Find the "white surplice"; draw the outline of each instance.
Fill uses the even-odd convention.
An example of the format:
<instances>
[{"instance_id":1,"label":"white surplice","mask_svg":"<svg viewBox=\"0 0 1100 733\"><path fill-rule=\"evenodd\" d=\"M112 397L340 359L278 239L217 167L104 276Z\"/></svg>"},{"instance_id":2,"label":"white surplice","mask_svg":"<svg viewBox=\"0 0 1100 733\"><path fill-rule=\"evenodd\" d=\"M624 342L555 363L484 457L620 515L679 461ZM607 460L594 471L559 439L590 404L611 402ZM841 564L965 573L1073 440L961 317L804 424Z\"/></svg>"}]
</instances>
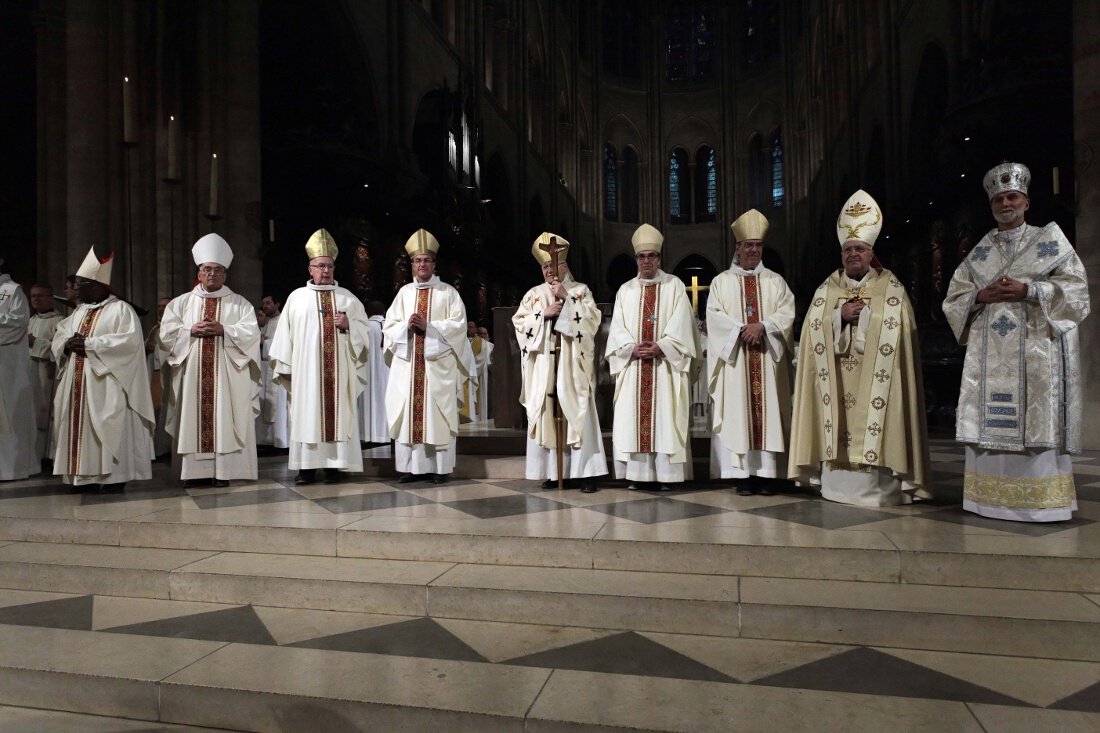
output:
<instances>
[{"instance_id":1,"label":"white surplice","mask_svg":"<svg viewBox=\"0 0 1100 733\"><path fill-rule=\"evenodd\" d=\"M191 291L172 300L165 309L157 339L168 353L167 363L172 367L172 380L167 405L166 430L176 439L176 452L182 456L182 479L256 480L257 475L255 420L259 407L259 331L254 307L244 298L225 286L215 292L207 292L200 283ZM220 323L224 331L222 336L201 338L191 335L191 327L208 316Z\"/></svg>"},{"instance_id":2,"label":"white surplice","mask_svg":"<svg viewBox=\"0 0 1100 733\"><path fill-rule=\"evenodd\" d=\"M791 389L790 364L796 299L784 279L761 264L751 271L736 265L715 277L710 286L707 311L709 350L707 356L706 382L713 402L712 424L711 477L733 479L755 476L780 479L786 472L786 450L791 418ZM766 332L762 350L749 348L740 338L741 328L752 321L762 323Z\"/></svg>"},{"instance_id":3,"label":"white surplice","mask_svg":"<svg viewBox=\"0 0 1100 733\"><path fill-rule=\"evenodd\" d=\"M336 285L318 285L308 283L290 294L285 303L270 350L270 357L276 378L287 386L290 411L290 447L288 463L290 469L337 469L349 472L362 470L362 452L359 440L357 402L359 394L366 386L360 366L368 359L369 327L362 302L349 291ZM349 323L348 332L326 327L337 311L346 313ZM333 339L331 360L326 367L323 341L327 334ZM326 375L330 388L326 392Z\"/></svg>"},{"instance_id":4,"label":"white surplice","mask_svg":"<svg viewBox=\"0 0 1100 733\"><path fill-rule=\"evenodd\" d=\"M690 445L691 371L699 354L698 333L685 287L675 276L659 271L652 280L633 279L625 283L617 292L605 353L611 374L615 378L613 444L616 477L636 481L682 482L692 477ZM652 377L647 379L648 368L642 360L632 358L633 347L643 339L643 310L645 294L650 286L653 299L653 339L661 348L664 357L653 360Z\"/></svg>"},{"instance_id":5,"label":"white surplice","mask_svg":"<svg viewBox=\"0 0 1100 733\"><path fill-rule=\"evenodd\" d=\"M388 384L389 370L385 359L382 328L385 316L375 315L368 318L370 331L369 361L360 368L369 373L368 385L359 397L359 413L360 435L362 440L373 443L389 443L389 437L385 406L385 397Z\"/></svg>"},{"instance_id":6,"label":"white surplice","mask_svg":"<svg viewBox=\"0 0 1100 733\"><path fill-rule=\"evenodd\" d=\"M256 428L257 444L279 448L287 448L289 444L288 396L284 385L274 379L274 373L269 355L270 349L281 315L277 315L270 318L261 331L261 372L260 395L260 412L256 419Z\"/></svg>"},{"instance_id":7,"label":"white surplice","mask_svg":"<svg viewBox=\"0 0 1100 733\"><path fill-rule=\"evenodd\" d=\"M62 318L61 314L54 310L43 314L34 314L30 317L28 333L35 338L34 344L30 346L30 355L36 391L36 425L37 429L36 452L40 459L52 458L54 446L52 410L54 391L56 384L56 369L51 348L53 336Z\"/></svg>"},{"instance_id":8,"label":"white surplice","mask_svg":"<svg viewBox=\"0 0 1100 733\"><path fill-rule=\"evenodd\" d=\"M389 435L395 442L394 454L396 470L416 474L446 474L452 472L455 462L455 444L459 425L458 402L464 382L472 377L473 356L466 336L467 328L465 308L457 291L434 276L426 283L413 282L401 287L387 312L383 328L385 349L390 372L386 401ZM409 331L408 322L423 300L428 326L423 337Z\"/></svg>"},{"instance_id":9,"label":"white surplice","mask_svg":"<svg viewBox=\"0 0 1100 733\"><path fill-rule=\"evenodd\" d=\"M553 301L551 286L546 282L528 290L512 320L521 354L522 386L520 400L526 410L528 421L525 477L530 480L557 479L557 439L552 395L556 393L561 407L565 427L562 478L579 479L607 474L606 459L595 401L596 374L595 365L595 339L602 320L602 314L587 286L568 277L562 283L569 295L555 321L544 318L542 313ZM555 336L560 336L560 357L556 361L553 353Z\"/></svg>"},{"instance_id":10,"label":"white surplice","mask_svg":"<svg viewBox=\"0 0 1100 733\"><path fill-rule=\"evenodd\" d=\"M0 380L0 480L23 479L40 471L40 461L36 448L37 429L36 422L36 389L27 336L30 317L29 303L20 286L6 273L0 276L0 372L3 376Z\"/></svg>"},{"instance_id":11,"label":"white surplice","mask_svg":"<svg viewBox=\"0 0 1100 733\"><path fill-rule=\"evenodd\" d=\"M62 476L64 482L79 485L93 483L111 484L151 478L155 418L149 386L141 324L131 306L112 295L99 303L83 303L58 325L51 347L60 373L54 404L57 446L54 461L54 474ZM84 357L64 353L66 341L83 328L87 328Z\"/></svg>"}]
</instances>

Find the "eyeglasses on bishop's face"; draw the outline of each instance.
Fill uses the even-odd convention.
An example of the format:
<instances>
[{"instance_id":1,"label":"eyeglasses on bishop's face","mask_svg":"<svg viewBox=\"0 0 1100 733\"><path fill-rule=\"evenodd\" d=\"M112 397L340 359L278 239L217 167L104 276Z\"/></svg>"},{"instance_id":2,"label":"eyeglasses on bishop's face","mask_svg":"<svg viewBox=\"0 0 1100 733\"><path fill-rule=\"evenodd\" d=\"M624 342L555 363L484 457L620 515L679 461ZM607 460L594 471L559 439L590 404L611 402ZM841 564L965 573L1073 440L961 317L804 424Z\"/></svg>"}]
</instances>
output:
<instances>
[{"instance_id":1,"label":"eyeglasses on bishop's face","mask_svg":"<svg viewBox=\"0 0 1100 733\"><path fill-rule=\"evenodd\" d=\"M324 271L332 271L336 268L334 264L310 264L309 268Z\"/></svg>"},{"instance_id":2,"label":"eyeglasses on bishop's face","mask_svg":"<svg viewBox=\"0 0 1100 733\"><path fill-rule=\"evenodd\" d=\"M227 272L225 268L219 267L200 267L199 272L204 275L217 275L224 276Z\"/></svg>"}]
</instances>

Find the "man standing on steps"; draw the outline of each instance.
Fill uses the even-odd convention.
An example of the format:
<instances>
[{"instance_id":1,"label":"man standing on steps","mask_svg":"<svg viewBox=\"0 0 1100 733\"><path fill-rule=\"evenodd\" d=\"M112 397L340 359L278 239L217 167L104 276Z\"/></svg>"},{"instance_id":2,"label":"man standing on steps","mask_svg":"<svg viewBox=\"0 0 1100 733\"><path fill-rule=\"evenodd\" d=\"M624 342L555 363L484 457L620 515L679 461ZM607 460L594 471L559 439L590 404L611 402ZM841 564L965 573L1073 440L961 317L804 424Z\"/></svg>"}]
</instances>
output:
<instances>
[{"instance_id":1,"label":"man standing on steps","mask_svg":"<svg viewBox=\"0 0 1100 733\"><path fill-rule=\"evenodd\" d=\"M603 318L587 285L573 279L566 261L569 243L561 237L545 231L532 245L532 254L541 267L545 282L527 291L512 320L521 354L522 385L520 399L527 412L526 475L527 480L544 480L544 488L556 488L558 481L557 465L558 437L555 421L555 400L559 404L563 418L562 471L566 487L579 487L583 493L596 492L595 478L608 472L595 400L595 338ZM542 247L555 244L565 247L558 254L558 268L555 273L550 253Z\"/></svg>"},{"instance_id":2,"label":"man standing on steps","mask_svg":"<svg viewBox=\"0 0 1100 733\"><path fill-rule=\"evenodd\" d=\"M191 249L199 281L191 291L173 299L165 309L158 337L172 371L171 387L166 428L176 441L176 452L182 456L181 478L187 488L210 482L215 486L227 486L230 480L256 480L257 472L255 432L260 376L260 334L252 304L224 284L234 255L226 240L212 233L200 238Z\"/></svg>"},{"instance_id":3,"label":"man standing on steps","mask_svg":"<svg viewBox=\"0 0 1100 733\"><path fill-rule=\"evenodd\" d=\"M26 478L41 471L41 463L36 452L36 438L35 385L28 343L28 327L30 319L30 307L22 289L4 270L5 258L0 250L0 480L14 480Z\"/></svg>"},{"instance_id":4,"label":"man standing on steps","mask_svg":"<svg viewBox=\"0 0 1100 733\"><path fill-rule=\"evenodd\" d=\"M320 229L311 236L305 248L309 261L310 282L290 293L280 318L270 350L270 357L276 380L286 386L290 404L290 441L288 463L290 469L298 471L296 483L306 485L316 483L316 469L324 468L326 483L339 483L341 472L361 472L363 466L356 406L359 394L367 385L361 366L368 358L369 328L361 301L346 289L339 287L333 276L338 249L328 230Z\"/></svg>"},{"instance_id":5,"label":"man standing on steps","mask_svg":"<svg viewBox=\"0 0 1100 733\"><path fill-rule=\"evenodd\" d=\"M639 276L625 283L617 292L605 353L615 384L613 443L616 478L627 478L632 489L653 488L668 491L671 485L692 479L692 460L690 448L691 373L694 361L699 355L698 333L685 287L679 279L661 270L662 234L652 226L643 223L632 236Z\"/></svg>"},{"instance_id":6,"label":"man standing on steps","mask_svg":"<svg viewBox=\"0 0 1100 733\"><path fill-rule=\"evenodd\" d=\"M458 292L435 276L439 240L421 228L408 239L404 248L410 258L414 281L401 287L387 312L383 328L385 348L390 367L389 389L386 396L389 435L394 441L395 466L403 483L426 479L440 485L454 469L459 416L458 402L464 381L472 378L473 358L466 335L467 323L465 309Z\"/></svg>"},{"instance_id":7,"label":"man standing on steps","mask_svg":"<svg viewBox=\"0 0 1100 733\"><path fill-rule=\"evenodd\" d=\"M105 492L121 492L129 481L150 479L152 474L154 417L140 321L132 307L115 296L109 288L114 255L100 261L91 248L75 277L76 292L81 304L58 326L51 346L60 374L54 405L57 440L53 471L67 483Z\"/></svg>"}]
</instances>

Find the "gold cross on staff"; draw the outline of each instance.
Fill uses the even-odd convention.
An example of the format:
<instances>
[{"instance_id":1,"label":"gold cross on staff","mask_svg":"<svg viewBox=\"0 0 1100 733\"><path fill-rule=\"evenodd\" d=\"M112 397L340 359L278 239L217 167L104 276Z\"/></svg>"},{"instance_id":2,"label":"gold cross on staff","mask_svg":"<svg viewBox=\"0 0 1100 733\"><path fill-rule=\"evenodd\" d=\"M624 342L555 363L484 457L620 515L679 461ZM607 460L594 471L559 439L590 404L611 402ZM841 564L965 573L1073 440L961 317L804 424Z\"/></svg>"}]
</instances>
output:
<instances>
[{"instance_id":1,"label":"gold cross on staff","mask_svg":"<svg viewBox=\"0 0 1100 733\"><path fill-rule=\"evenodd\" d=\"M697 275L692 275L691 280L691 286L686 289L691 293L693 315L698 316L699 294L709 290L709 286L699 285L699 279Z\"/></svg>"}]
</instances>

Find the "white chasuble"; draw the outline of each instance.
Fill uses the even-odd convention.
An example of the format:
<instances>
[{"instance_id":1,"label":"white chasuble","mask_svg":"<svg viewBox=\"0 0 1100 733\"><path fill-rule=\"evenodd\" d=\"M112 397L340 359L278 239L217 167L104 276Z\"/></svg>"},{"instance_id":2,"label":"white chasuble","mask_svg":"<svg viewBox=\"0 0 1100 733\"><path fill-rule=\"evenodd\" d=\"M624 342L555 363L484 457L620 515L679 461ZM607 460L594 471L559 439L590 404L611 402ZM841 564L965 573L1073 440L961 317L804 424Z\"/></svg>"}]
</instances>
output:
<instances>
[{"instance_id":1,"label":"white chasuble","mask_svg":"<svg viewBox=\"0 0 1100 733\"><path fill-rule=\"evenodd\" d=\"M35 338L34 344L30 346L30 355L36 390L36 421L37 433L36 452L39 459L52 459L55 444L53 436L53 399L56 382L56 365L53 360L52 348L52 339L58 325L62 319L62 315L55 311L31 315L27 332Z\"/></svg>"},{"instance_id":2,"label":"white chasuble","mask_svg":"<svg viewBox=\"0 0 1100 733\"><path fill-rule=\"evenodd\" d=\"M22 479L39 472L41 467L36 447L37 432L36 421L37 394L27 337L30 314L29 303L20 286L7 274L0 274L0 372L3 376L0 380L0 480Z\"/></svg>"},{"instance_id":3,"label":"white chasuble","mask_svg":"<svg viewBox=\"0 0 1100 733\"><path fill-rule=\"evenodd\" d=\"M908 502L910 493L930 497L928 445L916 324L905 290L889 270L871 270L860 282L852 281L839 269L817 289L804 323L798 357L788 475L799 483L821 485L823 495L833 500L866 505L886 505ZM866 304L856 325L841 322L840 306L858 296Z\"/></svg>"},{"instance_id":4,"label":"white chasuble","mask_svg":"<svg viewBox=\"0 0 1100 733\"><path fill-rule=\"evenodd\" d=\"M773 478L782 477L786 471L785 458L791 413L791 386L790 367L795 300L792 292L782 277L760 264L751 272L734 265L711 282L707 308L708 345L706 379L712 401L712 478L744 478L751 475ZM740 338L741 327L760 322L766 331L761 347L749 347Z\"/></svg>"},{"instance_id":5,"label":"white chasuble","mask_svg":"<svg viewBox=\"0 0 1100 733\"><path fill-rule=\"evenodd\" d=\"M176 439L176 450L183 458L182 478L255 479L257 475L255 429L255 416L259 412L260 336L254 308L247 300L226 287L210 294L197 284L193 290L172 300L166 307L158 334L158 340L167 353L172 376L167 406L166 430ZM191 327L204 319L219 322L225 333L221 336L199 338L191 334Z\"/></svg>"},{"instance_id":6,"label":"white chasuble","mask_svg":"<svg viewBox=\"0 0 1100 733\"><path fill-rule=\"evenodd\" d=\"M51 346L60 374L54 404L54 418L57 426L54 474L73 484L118 483L151 478L155 418L149 385L141 325L132 307L112 295L99 303L82 304L58 326ZM85 356L64 353L66 340L78 333L85 336Z\"/></svg>"},{"instance_id":7,"label":"white chasuble","mask_svg":"<svg viewBox=\"0 0 1100 733\"><path fill-rule=\"evenodd\" d=\"M383 343L382 326L385 318L381 315L369 316L370 341L368 362L361 368L369 372L368 385L363 391L359 400L359 412L360 434L362 440L373 443L388 443L389 439L385 408L385 397L388 383L389 369L386 364Z\"/></svg>"},{"instance_id":8,"label":"white chasuble","mask_svg":"<svg viewBox=\"0 0 1100 733\"><path fill-rule=\"evenodd\" d=\"M362 471L362 453L359 441L357 402L359 394L366 386L364 373L360 367L368 359L369 327L362 303L349 291L336 285L307 284L289 295L282 311L269 354L276 380L286 387L289 397L290 419L290 453L288 463L290 469L332 468L347 471ZM347 332L335 327L336 314L347 314L349 325Z\"/></svg>"},{"instance_id":9,"label":"white chasuble","mask_svg":"<svg viewBox=\"0 0 1100 733\"><path fill-rule=\"evenodd\" d=\"M606 459L595 401L596 378L594 349L602 315L588 287L567 277L563 282L568 295L556 320L543 318L543 312L554 300L550 284L543 283L529 290L523 298L512 320L521 355L522 384L520 398L528 418L526 478L530 480L557 479L557 433L555 428L554 397L558 399L564 421L563 478L584 478L607 474ZM555 356L555 341L560 341L560 352Z\"/></svg>"},{"instance_id":10,"label":"white chasuble","mask_svg":"<svg viewBox=\"0 0 1100 733\"><path fill-rule=\"evenodd\" d=\"M455 440L459 426L459 399L464 382L477 377L473 372L474 360L466 334L466 312L457 290L433 276L427 283L408 283L400 289L387 312L383 329L385 350L390 369L386 406L390 437L395 441L395 456L398 470L420 473L448 473L454 468ZM428 323L425 335L412 332L408 327L409 318L416 313L422 315Z\"/></svg>"},{"instance_id":11,"label":"white chasuble","mask_svg":"<svg viewBox=\"0 0 1100 733\"><path fill-rule=\"evenodd\" d=\"M942 308L960 344L967 346L957 414L957 440L968 444L963 507L986 516L1026 521L1056 521L1069 519L1077 502L1069 455L1081 451L1080 422L1083 400L1078 326L1090 311L1087 277L1079 257L1056 223L1041 227L1024 225L1008 231L991 230L956 269ZM1005 275L1028 285L1027 297L1021 302L977 303L977 292Z\"/></svg>"},{"instance_id":12,"label":"white chasuble","mask_svg":"<svg viewBox=\"0 0 1100 733\"><path fill-rule=\"evenodd\" d=\"M258 445L272 446L280 449L289 447L289 431L288 398L285 386L274 379L274 373L269 353L281 316L277 315L270 318L261 331L260 353L261 357L260 410L256 420L256 436Z\"/></svg>"},{"instance_id":13,"label":"white chasuble","mask_svg":"<svg viewBox=\"0 0 1100 733\"><path fill-rule=\"evenodd\" d=\"M673 482L691 478L690 438L689 432L691 400L690 387L693 362L699 355L698 335L685 287L679 279L660 270L652 280L631 279L617 292L605 353L615 383L614 402L613 450L617 477L631 480ZM634 359L631 354L635 344L654 340L660 347L664 355L657 359Z\"/></svg>"}]
</instances>

